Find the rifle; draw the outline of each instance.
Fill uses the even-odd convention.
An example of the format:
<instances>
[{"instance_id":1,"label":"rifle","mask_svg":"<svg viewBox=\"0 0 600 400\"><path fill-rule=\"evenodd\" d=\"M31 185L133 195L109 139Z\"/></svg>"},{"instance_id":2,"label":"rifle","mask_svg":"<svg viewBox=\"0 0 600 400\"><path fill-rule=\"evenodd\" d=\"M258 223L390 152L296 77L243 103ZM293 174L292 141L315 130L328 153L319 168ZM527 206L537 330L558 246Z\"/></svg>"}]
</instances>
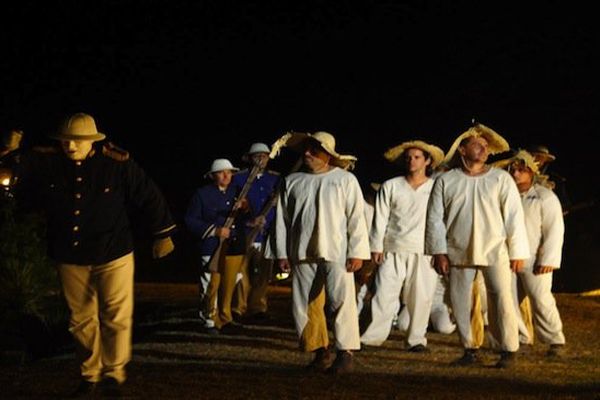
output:
<instances>
[{"instance_id":1,"label":"rifle","mask_svg":"<svg viewBox=\"0 0 600 400\"><path fill-rule=\"evenodd\" d=\"M238 213L239 205L245 198L261 168L259 164L254 164L250 172L248 178L241 190L235 203L228 215L223 227L230 228L233 224ZM226 245L227 241L223 238L219 236L219 242L208 263L208 270L212 272L217 272L219 269L220 261L227 247Z\"/></svg>"},{"instance_id":2,"label":"rifle","mask_svg":"<svg viewBox=\"0 0 600 400\"><path fill-rule=\"evenodd\" d=\"M286 133L273 143L269 156L270 160L279 155L282 148L288 146L288 142L290 141L306 135L305 133L300 133L291 131ZM281 178L276 189L273 193L271 198L264 204L262 210L256 217L265 217L276 204L282 186L283 180ZM252 245L256 237L263 228L260 226L256 226L250 231L246 237L246 245L248 250ZM302 158L300 158L294 165L289 173L296 172L302 165Z\"/></svg>"},{"instance_id":3,"label":"rifle","mask_svg":"<svg viewBox=\"0 0 600 400\"><path fill-rule=\"evenodd\" d=\"M276 189L273 193L270 199L264 205L257 217L266 217L269 212L277 203L278 198L283 184L283 177L279 181ZM254 243L255 239L260 232L264 228L261 226L255 226L248 234L246 238L246 245L248 249ZM290 172L291 173L298 171L302 165L302 157L293 166Z\"/></svg>"}]
</instances>

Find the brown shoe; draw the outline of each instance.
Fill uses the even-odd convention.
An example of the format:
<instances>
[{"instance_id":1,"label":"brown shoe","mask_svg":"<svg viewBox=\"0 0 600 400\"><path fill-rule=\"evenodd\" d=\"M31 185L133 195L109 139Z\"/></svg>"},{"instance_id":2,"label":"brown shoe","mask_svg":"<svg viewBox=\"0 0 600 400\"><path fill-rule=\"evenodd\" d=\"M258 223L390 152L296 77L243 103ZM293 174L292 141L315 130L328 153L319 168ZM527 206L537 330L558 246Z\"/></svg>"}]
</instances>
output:
<instances>
[{"instance_id":1,"label":"brown shoe","mask_svg":"<svg viewBox=\"0 0 600 400\"><path fill-rule=\"evenodd\" d=\"M463 356L451 362L451 366L460 367L464 367L474 365L480 362L478 355L478 349L465 349Z\"/></svg>"},{"instance_id":2,"label":"brown shoe","mask_svg":"<svg viewBox=\"0 0 600 400\"><path fill-rule=\"evenodd\" d=\"M563 356L564 356L565 351L564 349L564 345L560 344L553 344L551 345L550 345L549 349L546 353L546 357L553 358L559 358Z\"/></svg>"},{"instance_id":3,"label":"brown shoe","mask_svg":"<svg viewBox=\"0 0 600 400\"><path fill-rule=\"evenodd\" d=\"M327 371L329 374L339 375L353 372L354 368L353 355L351 351L339 350L338 349L335 361Z\"/></svg>"},{"instance_id":4,"label":"brown shoe","mask_svg":"<svg viewBox=\"0 0 600 400\"><path fill-rule=\"evenodd\" d=\"M517 359L517 352L503 351L501 353L500 359L495 365L496 368L505 369L510 369L515 367Z\"/></svg>"},{"instance_id":5,"label":"brown shoe","mask_svg":"<svg viewBox=\"0 0 600 400\"><path fill-rule=\"evenodd\" d=\"M323 347L318 349L314 351L315 355L313 361L306 368L311 371L322 372L328 369L332 365L333 361L333 357L331 353L328 348Z\"/></svg>"}]
</instances>

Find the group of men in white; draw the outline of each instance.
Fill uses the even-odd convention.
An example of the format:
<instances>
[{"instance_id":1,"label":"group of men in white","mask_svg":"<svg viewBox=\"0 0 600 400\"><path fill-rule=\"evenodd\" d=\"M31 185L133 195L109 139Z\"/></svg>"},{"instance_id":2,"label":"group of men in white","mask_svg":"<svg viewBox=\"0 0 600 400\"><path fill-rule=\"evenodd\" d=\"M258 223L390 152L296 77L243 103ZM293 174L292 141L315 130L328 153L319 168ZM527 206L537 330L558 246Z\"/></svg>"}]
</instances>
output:
<instances>
[{"instance_id":1,"label":"group of men in white","mask_svg":"<svg viewBox=\"0 0 600 400\"><path fill-rule=\"evenodd\" d=\"M562 207L531 154L521 149L495 164L488 164L488 156L508 152L511 146L495 131L481 124L474 125L457 137L447 154L435 145L419 140L407 141L386 151L384 157L402 168L402 174L382 183L375 196L371 221L367 221L369 212L357 180L350 170L357 158L335 152L335 137L325 132L304 135L295 146L303 153L304 170L285 176L279 197L271 252L281 269L292 272L293 313L302 349L315 353L310 369L341 373L353 371L353 353L364 345L381 346L389 336L402 301L404 308L407 351L427 353L427 330L431 316L442 322L439 329L450 334L456 326L465 353L451 364L465 367L482 362L477 350L483 345L483 323L487 319L489 345L500 352L497 368L511 368L515 363L519 344L519 325L525 326L519 308L520 301L528 296L537 339L549 346L548 356L560 356L565 343L561 320L552 291L552 272L560 267L564 229ZM360 288L356 288L353 274L361 268L365 259L374 264L374 294L369 302L363 302ZM487 307L486 319L472 313L478 278L484 283ZM330 350L326 318L331 315L336 351L335 358ZM370 318L362 332L359 328L359 305ZM533 343L532 334L521 329L522 343ZM449 292L449 303L443 300L446 288Z\"/></svg>"}]
</instances>

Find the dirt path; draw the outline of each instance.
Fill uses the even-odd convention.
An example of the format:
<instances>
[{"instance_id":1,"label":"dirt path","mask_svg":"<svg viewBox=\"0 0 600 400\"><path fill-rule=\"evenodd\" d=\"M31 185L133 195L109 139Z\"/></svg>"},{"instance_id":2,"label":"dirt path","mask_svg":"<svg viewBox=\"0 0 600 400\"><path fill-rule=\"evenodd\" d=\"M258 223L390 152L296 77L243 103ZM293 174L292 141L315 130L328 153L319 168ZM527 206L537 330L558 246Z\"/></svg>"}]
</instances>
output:
<instances>
[{"instance_id":1,"label":"dirt path","mask_svg":"<svg viewBox=\"0 0 600 400\"><path fill-rule=\"evenodd\" d=\"M520 356L519 363L515 370L503 371L491 368L498 355L484 350L484 366L463 369L450 367L448 363L463 353L456 335L428 334L431 354L412 354L403 350L402 336L395 331L383 347L366 349L356 354L357 371L347 376L336 377L305 372L303 366L309 362L310 355L299 352L290 309L289 287L272 287L271 304L272 321L261 325L247 325L236 335L210 335L202 333L195 309L196 286L184 284L137 284L133 359L129 367L129 379L125 389L128 398L155 399L399 399L409 398L436 399L528 399L549 398L572 399L600 399L600 298L565 294L557 295L568 343L568 354L561 359L552 361L544 358L545 347L539 344ZM20 365L5 359L0 365L0 398L64 398L77 383L77 366L72 355L72 349L68 348L60 354Z\"/></svg>"}]
</instances>

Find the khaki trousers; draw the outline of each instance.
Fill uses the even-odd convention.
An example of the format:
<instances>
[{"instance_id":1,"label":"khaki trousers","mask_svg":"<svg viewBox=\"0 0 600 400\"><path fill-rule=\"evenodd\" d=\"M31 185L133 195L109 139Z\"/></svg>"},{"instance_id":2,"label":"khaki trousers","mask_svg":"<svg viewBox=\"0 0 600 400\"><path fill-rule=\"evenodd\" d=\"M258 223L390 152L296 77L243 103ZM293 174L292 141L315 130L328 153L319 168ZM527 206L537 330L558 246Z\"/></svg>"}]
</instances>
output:
<instances>
[{"instance_id":1,"label":"khaki trousers","mask_svg":"<svg viewBox=\"0 0 600 400\"><path fill-rule=\"evenodd\" d=\"M133 252L107 263L98 265L79 265L62 263L57 266L65 298L71 314L70 318L69 329L75 340L82 379L91 382L99 382L102 378L111 377L122 383L126 380L125 366L131 360L131 343L133 304L134 259Z\"/></svg>"},{"instance_id":2,"label":"khaki trousers","mask_svg":"<svg viewBox=\"0 0 600 400\"><path fill-rule=\"evenodd\" d=\"M234 299L233 311L241 315L247 314L250 315L267 312L268 306L268 301L267 294L273 268L273 260L265 258L261 243L254 243L248 250L246 254L247 261L245 271L247 276L243 277L237 284Z\"/></svg>"},{"instance_id":3,"label":"khaki trousers","mask_svg":"<svg viewBox=\"0 0 600 400\"><path fill-rule=\"evenodd\" d=\"M222 261L220 264L218 272L211 272L211 277L208 285L205 306L207 308L209 318L215 322L215 326L219 329L233 320L232 315L232 300L235 289L237 274L243 273L246 263L245 255L228 255L223 257Z\"/></svg>"}]
</instances>

